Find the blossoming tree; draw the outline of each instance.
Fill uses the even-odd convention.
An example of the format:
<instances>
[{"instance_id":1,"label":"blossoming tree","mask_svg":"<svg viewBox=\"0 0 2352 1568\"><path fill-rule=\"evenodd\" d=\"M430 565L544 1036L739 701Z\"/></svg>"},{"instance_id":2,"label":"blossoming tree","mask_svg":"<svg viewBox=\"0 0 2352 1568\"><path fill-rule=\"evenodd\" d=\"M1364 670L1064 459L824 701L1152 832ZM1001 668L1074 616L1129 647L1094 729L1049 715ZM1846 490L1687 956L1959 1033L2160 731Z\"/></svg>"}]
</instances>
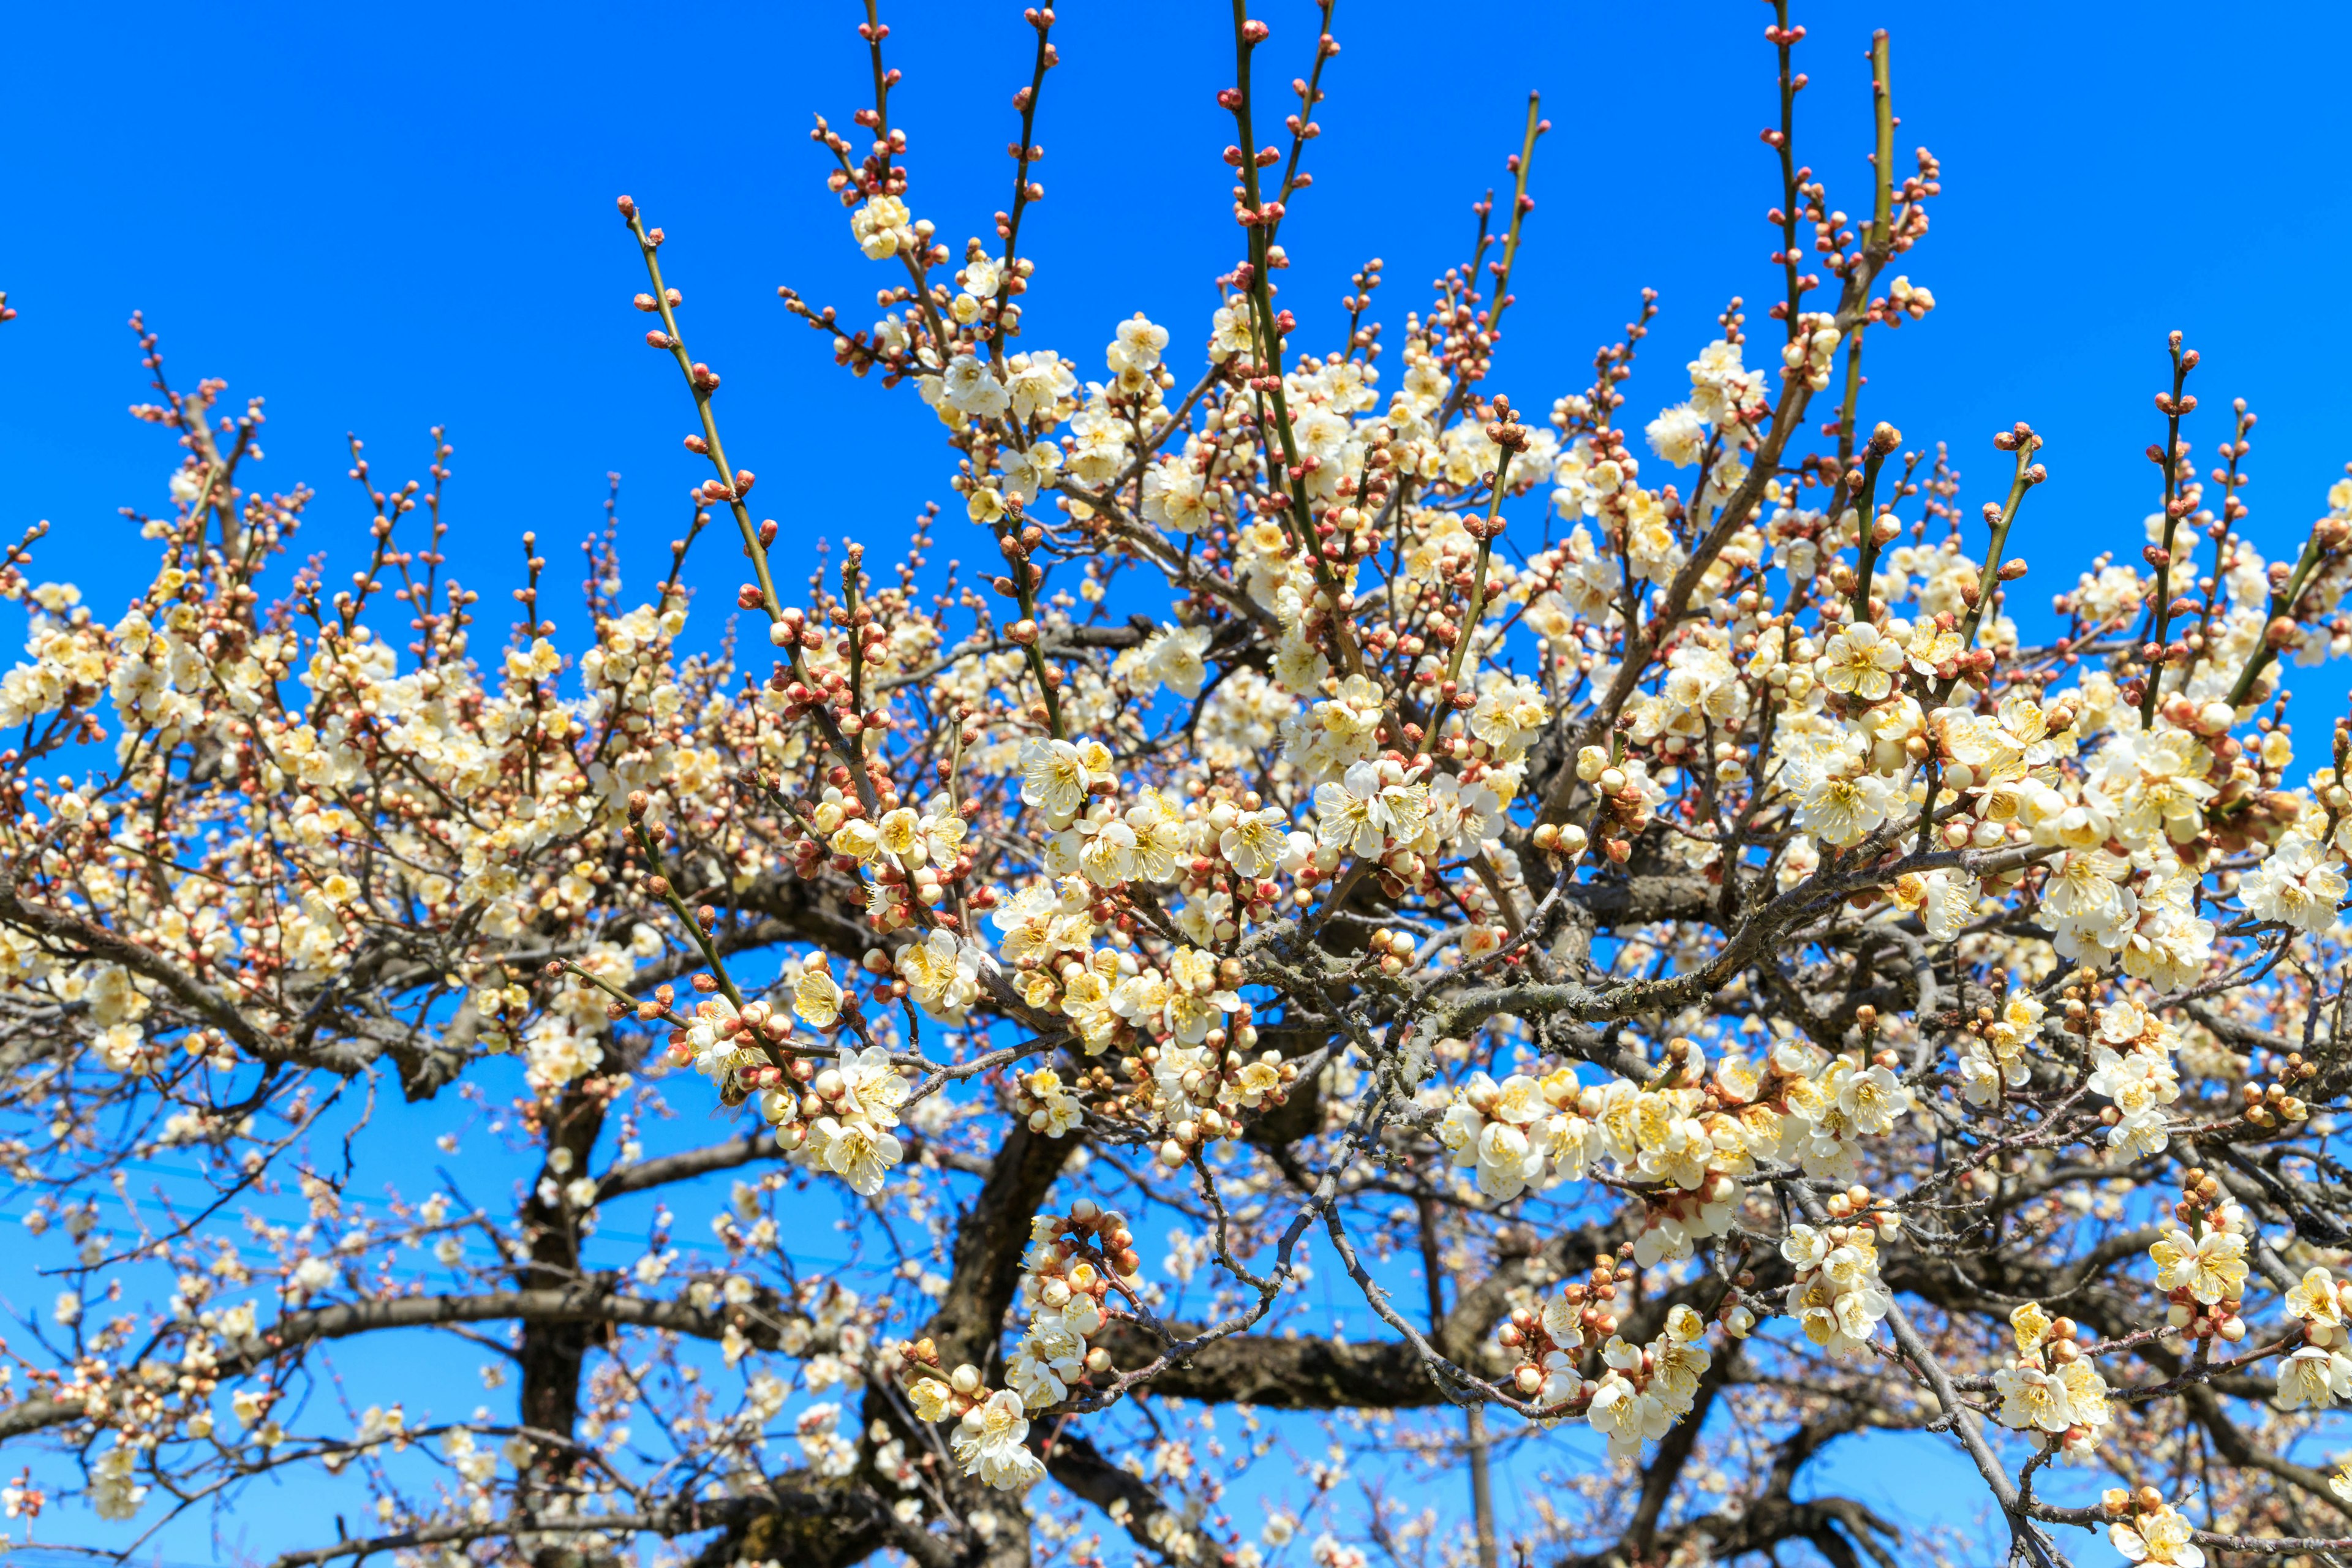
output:
<instances>
[{"instance_id":1,"label":"blossoming tree","mask_svg":"<svg viewBox=\"0 0 2352 1568\"><path fill-rule=\"evenodd\" d=\"M1235 1L1230 264L1207 321L1118 321L1100 355L1066 356L1021 333L1053 13L1034 10L1034 73L1013 97L1013 191L992 232L950 244L916 200L882 24L868 19L874 99L814 143L882 295L870 328L783 291L845 372L904 384L935 414L961 517L927 519L896 559L858 540L793 593L647 216L620 198L651 344L711 469L666 582L625 600L611 537L592 541L584 637L558 643L533 535L507 641L443 570L445 445L426 482L383 483L355 448L373 546L347 585L281 563L312 497L255 488L260 413L174 384L142 328L159 401L136 410L182 448L151 585L110 617L35 575L38 529L0 563L31 638L1 686L0 1026L7 1163L70 1289L7 1335L0 1438L26 1458L8 1511L81 1507L133 1532L312 1468L362 1480L376 1515L282 1561L604 1562L645 1549L717 1563L1353 1563L1444 1545L1484 1563L1916 1562L1903 1524L1814 1482L1816 1458L1853 1435L1961 1455L2022 1563L2065 1563L2089 1529L2149 1563L2352 1552L2352 1482L2314 1465L2310 1439L2352 1388L2352 1201L2327 1141L2347 1087L2345 728L2297 774L2282 677L2346 649L2352 480L2288 555L2268 562L2246 535L2251 411L2198 415L2194 353L2174 334L2147 526L2028 611L2011 531L2046 470L2027 424L1998 435L1999 499L1970 511L1954 468L1864 413L1862 365L1936 304L1909 277L1940 176L1924 148L1897 166L1887 38L1873 40L1872 159L1843 211L1794 143L1801 28L1779 9L1769 310L1729 302L1683 369L1651 368L1652 303L1564 396L1506 395L1500 346L1531 232L1538 106L1465 256L1396 332L1371 321L1380 262L1353 273L1332 342L1294 342L1285 211L1308 193L1333 37L1275 38ZM358 1192L331 1145L373 1136L354 1106L394 1087L409 1100L500 1094L534 1170L503 1206L412 1163L388 1200ZM511 1370L519 1392L473 1416L323 1398L340 1346L400 1331ZM730 637L688 654L682 563L705 526L747 561ZM1445 1471L1403 1494L1292 1449L1324 1421ZM203 1205L133 1204L127 1242L92 1228L137 1160L201 1175ZM833 1203L855 1215L853 1261L820 1267L802 1237ZM712 1250L681 1262L676 1208L723 1185ZM1261 81L1269 50L1301 68L1278 132ZM712 1142L663 1129L718 1106L736 1123ZM1498 1506L1489 1469L1505 1446L1528 1486ZM1309 1267L1354 1303L1336 1338ZM644 1246L617 1251L597 1227L625 1212ZM930 567L934 539L986 568Z\"/></svg>"}]
</instances>

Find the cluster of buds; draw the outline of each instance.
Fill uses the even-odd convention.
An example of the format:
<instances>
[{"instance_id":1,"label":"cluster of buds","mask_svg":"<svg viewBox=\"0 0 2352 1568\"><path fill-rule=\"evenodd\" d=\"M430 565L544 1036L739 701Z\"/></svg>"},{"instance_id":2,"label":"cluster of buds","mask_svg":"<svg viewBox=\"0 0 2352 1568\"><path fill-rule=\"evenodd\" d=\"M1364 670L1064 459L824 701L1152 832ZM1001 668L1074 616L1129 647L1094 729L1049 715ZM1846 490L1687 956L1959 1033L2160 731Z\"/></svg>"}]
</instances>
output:
<instances>
[{"instance_id":1,"label":"cluster of buds","mask_svg":"<svg viewBox=\"0 0 2352 1568\"><path fill-rule=\"evenodd\" d=\"M47 1492L34 1484L28 1466L21 1469L18 1477L0 1489L0 1516L12 1520L20 1516L36 1521L48 1503ZM0 305L0 321L11 320L16 312Z\"/></svg>"},{"instance_id":2,"label":"cluster of buds","mask_svg":"<svg viewBox=\"0 0 2352 1568\"><path fill-rule=\"evenodd\" d=\"M1484 425L1484 435L1503 452L1505 464L1528 449L1533 435L1528 427L1517 422L1508 398L1498 395L1493 401L1493 417ZM1465 518L1465 531L1486 547L1503 533L1507 522L1498 507L1486 519L1473 515ZM1500 470L1495 477L1496 483L1504 480Z\"/></svg>"},{"instance_id":3,"label":"cluster of buds","mask_svg":"<svg viewBox=\"0 0 2352 1568\"><path fill-rule=\"evenodd\" d=\"M1587 1385L1577 1369L1577 1355L1587 1342L1585 1319L1595 1310L1584 1303L1585 1287L1577 1284L1578 1300L1555 1297L1539 1307L1517 1307L1497 1331L1498 1342L1519 1356L1512 1375L1513 1384L1521 1395L1549 1407L1565 1407L1583 1396Z\"/></svg>"},{"instance_id":4,"label":"cluster of buds","mask_svg":"<svg viewBox=\"0 0 2352 1568\"><path fill-rule=\"evenodd\" d=\"M737 1012L721 999L714 997L697 1006L701 1018L711 1023L715 1036L721 1041L731 1038L740 1049L770 1054L768 1047L781 1047L790 1040L795 1029L794 1020L765 999L754 999ZM674 1032L670 1041L674 1056L684 1033L688 1040L698 1037L690 1031ZM695 982L706 981L706 976L697 975Z\"/></svg>"},{"instance_id":5,"label":"cluster of buds","mask_svg":"<svg viewBox=\"0 0 2352 1568\"><path fill-rule=\"evenodd\" d=\"M1599 825L1604 852L1612 862L1621 865L1630 859L1632 844L1649 826L1663 795L1650 780L1646 763L1638 758L1612 761L1608 752L1597 744L1580 748L1576 762L1577 778L1597 789L1603 808ZM1583 830L1563 826L1554 834L1554 852L1572 860L1586 847Z\"/></svg>"},{"instance_id":6,"label":"cluster of buds","mask_svg":"<svg viewBox=\"0 0 2352 1568\"><path fill-rule=\"evenodd\" d=\"M1031 1273L1040 1273L1045 1266L1039 1260L1051 1257L1097 1258L1118 1280L1131 1280L1138 1276L1142 1262L1135 1248L1135 1238L1122 1214L1102 1209L1091 1200L1083 1198L1075 1201L1066 1218L1041 1215L1032 1243L1041 1249L1032 1258Z\"/></svg>"},{"instance_id":7,"label":"cluster of buds","mask_svg":"<svg viewBox=\"0 0 2352 1568\"><path fill-rule=\"evenodd\" d=\"M1401 974L1411 962L1419 946L1412 932L1400 930L1380 929L1370 933L1367 944L1371 958L1382 973L1392 977Z\"/></svg>"},{"instance_id":8,"label":"cluster of buds","mask_svg":"<svg viewBox=\"0 0 2352 1568\"><path fill-rule=\"evenodd\" d=\"M1855 1183L1843 1191L1832 1193L1824 1201L1824 1209L1834 1221L1853 1220L1874 1228L1881 1242L1891 1242L1900 1234L1901 1217L1891 1204L1880 1204L1865 1184Z\"/></svg>"},{"instance_id":9,"label":"cluster of buds","mask_svg":"<svg viewBox=\"0 0 2352 1568\"><path fill-rule=\"evenodd\" d=\"M1618 1299L1621 1286L1630 1288L1634 1272L1626 1254L1598 1253L1583 1279L1570 1279L1544 1310L1543 1327L1555 1343L1567 1348L1601 1342L1618 1331L1619 1319L1612 1305Z\"/></svg>"},{"instance_id":10,"label":"cluster of buds","mask_svg":"<svg viewBox=\"0 0 2352 1568\"><path fill-rule=\"evenodd\" d=\"M1508 398L1497 394L1492 404L1493 418L1485 425L1485 433L1489 440L1507 451L1515 453L1525 450L1530 443L1531 432L1528 426L1516 422L1515 412Z\"/></svg>"},{"instance_id":11,"label":"cluster of buds","mask_svg":"<svg viewBox=\"0 0 2352 1568\"><path fill-rule=\"evenodd\" d=\"M896 977L896 965L887 952L878 947L868 947L865 956L858 960L858 969L864 970L875 991L875 999L883 1004L902 1001L908 994L908 982ZM856 1000L856 990L842 986L842 1009L845 1014Z\"/></svg>"},{"instance_id":12,"label":"cluster of buds","mask_svg":"<svg viewBox=\"0 0 2352 1568\"><path fill-rule=\"evenodd\" d=\"M1590 844L1589 835L1582 826L1573 823L1559 824L1546 822L1538 825L1534 831L1533 841L1538 850L1572 864L1583 855Z\"/></svg>"},{"instance_id":13,"label":"cluster of buds","mask_svg":"<svg viewBox=\"0 0 2352 1568\"><path fill-rule=\"evenodd\" d=\"M2191 732L2209 742L2230 738L2229 747L2216 750L2218 758L2224 763L2234 759L2243 749L2228 734L2237 724L2235 711L2219 698L2200 703L2177 691L2168 696L2159 706L2159 713L2178 729ZM2149 551L2159 555L2165 553L2152 545Z\"/></svg>"},{"instance_id":14,"label":"cluster of buds","mask_svg":"<svg viewBox=\"0 0 2352 1568\"><path fill-rule=\"evenodd\" d=\"M1898 276L1889 285L1886 297L1876 312L1877 319L1891 327L1898 325L1903 319L1919 320L1934 309L1936 302L1931 291L1924 286L1914 285L1907 276Z\"/></svg>"},{"instance_id":15,"label":"cluster of buds","mask_svg":"<svg viewBox=\"0 0 2352 1568\"><path fill-rule=\"evenodd\" d=\"M2242 1087L2244 1120L2256 1127L2274 1131L2302 1122L2311 1114L2307 1103L2291 1090L2291 1087L2318 1077L2319 1068L2297 1053L2290 1053L2283 1063L2278 1079L2265 1086L2250 1080Z\"/></svg>"},{"instance_id":16,"label":"cluster of buds","mask_svg":"<svg viewBox=\"0 0 2352 1568\"><path fill-rule=\"evenodd\" d=\"M1733 1340L1744 1339L1753 1332L1759 1319L1758 1311L1748 1304L1748 1295L1756 1288L1757 1277L1753 1270L1742 1268L1733 1276L1731 1287L1726 1290L1716 1310L1715 1320Z\"/></svg>"},{"instance_id":17,"label":"cluster of buds","mask_svg":"<svg viewBox=\"0 0 2352 1568\"><path fill-rule=\"evenodd\" d=\"M991 579L991 587L999 596L1016 601L1043 584L1044 570L1031 562L1031 554L1045 542L1043 527L1032 522L1024 527L1008 526L998 539L998 548L1007 563L1008 574ZM1024 616L1008 629L1010 639L1024 647L1034 644L1040 632L1035 620ZM1013 521L1017 525L1021 519L1016 515Z\"/></svg>"},{"instance_id":18,"label":"cluster of buds","mask_svg":"<svg viewBox=\"0 0 2352 1568\"><path fill-rule=\"evenodd\" d=\"M1610 1307L1617 1296L1619 1283L1632 1281L1633 1269L1611 1254L1597 1254L1585 1279L1571 1281L1539 1307L1517 1307L1496 1331L1498 1342L1520 1356L1512 1379L1520 1394L1549 1406L1564 1406L1584 1396L1588 1386L1577 1369L1578 1352L1615 1334L1619 1321Z\"/></svg>"}]
</instances>

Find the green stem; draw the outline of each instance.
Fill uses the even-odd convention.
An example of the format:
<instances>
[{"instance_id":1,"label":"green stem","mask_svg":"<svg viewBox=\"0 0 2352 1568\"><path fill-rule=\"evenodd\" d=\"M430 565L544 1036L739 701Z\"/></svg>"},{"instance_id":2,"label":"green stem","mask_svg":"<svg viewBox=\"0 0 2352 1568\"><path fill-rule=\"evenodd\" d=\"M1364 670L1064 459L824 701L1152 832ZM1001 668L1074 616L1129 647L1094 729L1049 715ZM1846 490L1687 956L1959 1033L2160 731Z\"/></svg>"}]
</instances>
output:
<instances>
[{"instance_id":1,"label":"green stem","mask_svg":"<svg viewBox=\"0 0 2352 1568\"><path fill-rule=\"evenodd\" d=\"M1856 582L1852 599L1853 617L1856 625L1870 621L1871 585L1880 545L1875 537L1875 489L1887 452L1881 450L1874 441L1866 450L1864 483L1855 505L1860 531L1860 547L1856 571Z\"/></svg>"},{"instance_id":2,"label":"green stem","mask_svg":"<svg viewBox=\"0 0 2352 1568\"><path fill-rule=\"evenodd\" d=\"M662 879L657 894L689 932L719 989L740 1014L745 1005L742 995L726 970L722 959L699 921L662 874L663 858L641 819L631 825L634 835L654 874Z\"/></svg>"},{"instance_id":3,"label":"green stem","mask_svg":"<svg viewBox=\"0 0 2352 1568\"><path fill-rule=\"evenodd\" d=\"M1362 674L1362 660L1350 633L1349 618L1339 604L1339 587L1315 539L1295 435L1283 386L1281 337L1271 300L1269 225L1258 216L1263 210L1252 126L1251 64L1255 44L1248 35L1245 0L1233 0L1237 75L1235 113L1245 203L1252 219L1248 226L1251 264L1249 293L1259 346L1256 354L1258 381L1265 386L1282 452L1283 471L1276 483L1286 482L1290 502L1288 530L1307 556L1316 582L1330 606L1333 639L1343 667L1351 674Z\"/></svg>"},{"instance_id":4,"label":"green stem","mask_svg":"<svg viewBox=\"0 0 2352 1568\"><path fill-rule=\"evenodd\" d=\"M735 473L725 456L711 405L710 389L698 382L683 342L657 261L657 247L644 226L641 211L625 200L624 218L639 246L669 351L688 384L703 430L707 454L724 489L748 557L753 564L761 607L772 626L782 622L782 607L773 582L767 552L743 500ZM853 752L829 709L820 702L810 710L829 746L850 770L854 787L869 811L876 809L878 798L863 765L862 751ZM797 641L787 646L794 679L813 685Z\"/></svg>"},{"instance_id":5,"label":"green stem","mask_svg":"<svg viewBox=\"0 0 2352 1568\"><path fill-rule=\"evenodd\" d=\"M2140 707L2143 726L2152 724L2159 697L2169 617L2169 580L2170 554L2179 521L2179 438L2182 394L2187 374L2194 362L2182 353L2180 335L2174 333L2169 344L2173 368L2173 391L2167 408L2168 434L2162 459L2164 473L2164 520L2160 547L2164 557L2157 563L2157 589L2150 646L2158 651L2148 658L2148 672Z\"/></svg>"},{"instance_id":6,"label":"green stem","mask_svg":"<svg viewBox=\"0 0 2352 1568\"><path fill-rule=\"evenodd\" d=\"M2285 613L2297 602L2309 576L2324 552L2315 531L2305 545L2295 570L2284 592L2273 597L2262 643L2242 671L2227 700L2232 710L2242 704L2262 673L2278 655L2268 640L2268 620Z\"/></svg>"},{"instance_id":7,"label":"green stem","mask_svg":"<svg viewBox=\"0 0 2352 1568\"><path fill-rule=\"evenodd\" d=\"M2030 477L2032 454L2039 445L2038 438L2030 437L2018 441L2016 470L2005 506L1993 522L1987 561L1979 575L1977 602L1970 607L1959 628L1963 653L1972 649L1981 621L1990 605L1997 584L2006 541L2021 508L2023 496L2034 481ZM1958 676L1941 684L1935 696L1938 703L1948 697L1957 681Z\"/></svg>"},{"instance_id":8,"label":"green stem","mask_svg":"<svg viewBox=\"0 0 2352 1568\"><path fill-rule=\"evenodd\" d=\"M1470 600L1448 659L1447 673L1417 749L1417 754L1427 753L1445 716L1445 708L1453 694L1445 688L1458 688L1462 667L1484 608L1486 575L1496 522L1514 452L1507 446L1496 473L1474 569Z\"/></svg>"}]
</instances>

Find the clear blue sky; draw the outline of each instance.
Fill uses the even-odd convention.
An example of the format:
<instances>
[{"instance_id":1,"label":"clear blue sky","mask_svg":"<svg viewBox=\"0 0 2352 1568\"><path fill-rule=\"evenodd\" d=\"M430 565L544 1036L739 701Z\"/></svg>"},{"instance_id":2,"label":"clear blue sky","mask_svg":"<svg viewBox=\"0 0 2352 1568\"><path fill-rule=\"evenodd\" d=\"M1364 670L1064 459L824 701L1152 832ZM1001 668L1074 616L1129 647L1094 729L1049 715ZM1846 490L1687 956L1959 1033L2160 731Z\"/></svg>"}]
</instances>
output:
<instances>
[{"instance_id":1,"label":"clear blue sky","mask_svg":"<svg viewBox=\"0 0 2352 1568\"><path fill-rule=\"evenodd\" d=\"M145 391L123 319L145 308L180 377L215 374L270 400L264 482L322 487L310 546L352 549L367 515L344 474L343 432L364 436L387 478L423 470L428 425L450 427L458 566L502 601L523 527L562 543L596 522L607 470L619 470L635 578L660 569L701 466L678 446L689 417L675 373L645 347L628 297L643 282L612 204L628 190L667 228L691 345L727 376L719 409L731 453L763 475L762 500L815 534L856 528L883 545L948 474L924 410L832 369L824 340L788 318L774 295L783 282L864 323L882 272L856 254L806 133L812 109L845 123L866 90L851 5L452 5L44 6L19 14L0 71L0 142L10 174L0 281L23 316L0 331L0 529L54 520L46 571L83 579L108 614L146 570L113 509L159 505L175 453L122 412ZM2352 195L2331 173L2345 119L2336 79L2352 14L2323 6L2066 5L1982 23L1978 8L1838 3L1807 6L1801 150L1848 206L1865 205L1867 31L1892 27L1902 149L1923 141L1943 156L1948 194L1908 270L1937 293L1938 313L1873 353L1879 407L1915 443L1949 439L1975 502L1998 493L1990 432L2023 416L2046 432L2053 481L2030 502L2024 540L2042 593L2063 587L2053 537L2133 545L2158 484L2145 458L2169 327L2203 349L2200 467L2234 394L2262 412L2249 496L2264 546L2309 521L2352 446L2341 319L2312 293L2352 245ZM1315 341L1355 264L1382 255L1397 320L1465 239L1468 202L1498 176L1532 87L1559 127L1541 148L1524 284L1496 384L1538 407L1574 386L1648 283L1665 307L1635 407L1668 400L1726 297L1766 298L1772 67L1763 5L1529 5L1506 26L1482 12L1343 0L1313 189L1295 207L1288 298ZM1116 318L1142 308L1192 346L1235 234L1224 218L1229 121L1212 101L1232 62L1221 5L1066 5L1040 124L1046 196L1024 248L1042 258L1027 337L1096 367ZM1007 200L1012 89L1026 77L1028 33L1014 5L890 7L917 207L958 243ZM1312 6L1279 0L1265 74L1283 82L1306 61ZM698 580L731 589L731 552L709 551Z\"/></svg>"},{"instance_id":2,"label":"clear blue sky","mask_svg":"<svg viewBox=\"0 0 2352 1568\"><path fill-rule=\"evenodd\" d=\"M305 542L349 566L369 514L345 478L344 432L365 437L383 479L423 473L433 423L456 444L453 555L497 620L529 527L559 566L554 617L575 634L571 542L598 523L608 469L623 473L624 554L640 588L660 571L702 467L679 447L690 416L674 369L641 344L640 270L612 205L626 190L667 229L691 347L722 372L721 426L792 542L853 530L884 548L950 472L930 416L908 393L851 381L774 298L784 282L864 325L884 273L858 257L806 133L813 109L844 124L866 90L850 5L124 5L26 7L0 58L0 155L9 174L0 281L22 318L0 329L0 533L53 520L39 574L79 580L110 616L151 567L117 507L162 508L175 451L123 411L148 395L123 319L144 308L183 384L209 374L270 399L262 484L323 489ZM2190 436L2204 467L2233 395L2261 411L2249 497L2263 549L2286 549L2352 451L2344 325L2323 291L2352 246L2352 196L2336 173L2351 12L2326 6L2070 5L2011 11L1839 3L1808 5L1800 150L1849 209L1866 205L1868 30L1892 27L1901 148L1925 142L1943 157L1947 194L1907 270L1941 301L1935 317L1873 348L1875 407L1916 445L1949 439L1973 504L1998 494L1991 432L2022 417L2044 431L2053 481L2030 502L2022 539L2038 599L2096 546L2134 547L2158 486L2146 459L2170 327L2205 353ZM1469 201L1499 178L1532 87L1557 126L1539 152L1523 284L1495 384L1538 409L1577 386L1649 284L1665 309L1633 395L1643 415L1680 395L1682 367L1728 295L1767 298L1773 66L1760 4L1531 4L1504 21L1491 8L1343 0L1310 191L1285 226L1301 346L1320 346L1349 271L1374 254L1389 262L1382 314L1397 323L1467 239ZM1047 197L1024 239L1040 261L1026 337L1096 369L1116 319L1141 308L1191 351L1235 245L1218 154L1231 128L1212 100L1232 63L1221 5L1066 5L1039 127ZM957 244L1007 200L1012 91L1028 68L1017 4L891 6L917 210ZM1305 67L1314 9L1280 0L1265 71L1274 84ZM695 576L716 610L736 581L730 551L706 549ZM282 1513L254 1510L254 1545L281 1545ZM938 555L973 554L951 522Z\"/></svg>"}]
</instances>

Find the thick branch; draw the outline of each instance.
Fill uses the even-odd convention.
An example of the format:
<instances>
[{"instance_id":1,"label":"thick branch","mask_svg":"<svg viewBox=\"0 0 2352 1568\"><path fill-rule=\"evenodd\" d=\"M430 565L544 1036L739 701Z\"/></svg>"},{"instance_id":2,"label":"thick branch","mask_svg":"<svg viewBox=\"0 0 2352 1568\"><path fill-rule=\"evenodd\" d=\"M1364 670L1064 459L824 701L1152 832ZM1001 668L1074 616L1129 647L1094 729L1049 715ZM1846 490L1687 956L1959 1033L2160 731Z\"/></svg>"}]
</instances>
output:
<instances>
[{"instance_id":1,"label":"thick branch","mask_svg":"<svg viewBox=\"0 0 2352 1568\"><path fill-rule=\"evenodd\" d=\"M224 1380L247 1375L277 1358L299 1352L313 1343L383 1331L506 1321L551 1324L603 1324L662 1331L710 1340L721 1339L730 1322L757 1348L774 1349L780 1342L778 1321L759 1306L699 1309L681 1300L657 1300L621 1295L598 1283L564 1288L504 1290L460 1296L415 1297L347 1303L286 1314L220 1362L215 1375ZM104 1414L80 1395L26 1399L0 1410L0 1440Z\"/></svg>"}]
</instances>

